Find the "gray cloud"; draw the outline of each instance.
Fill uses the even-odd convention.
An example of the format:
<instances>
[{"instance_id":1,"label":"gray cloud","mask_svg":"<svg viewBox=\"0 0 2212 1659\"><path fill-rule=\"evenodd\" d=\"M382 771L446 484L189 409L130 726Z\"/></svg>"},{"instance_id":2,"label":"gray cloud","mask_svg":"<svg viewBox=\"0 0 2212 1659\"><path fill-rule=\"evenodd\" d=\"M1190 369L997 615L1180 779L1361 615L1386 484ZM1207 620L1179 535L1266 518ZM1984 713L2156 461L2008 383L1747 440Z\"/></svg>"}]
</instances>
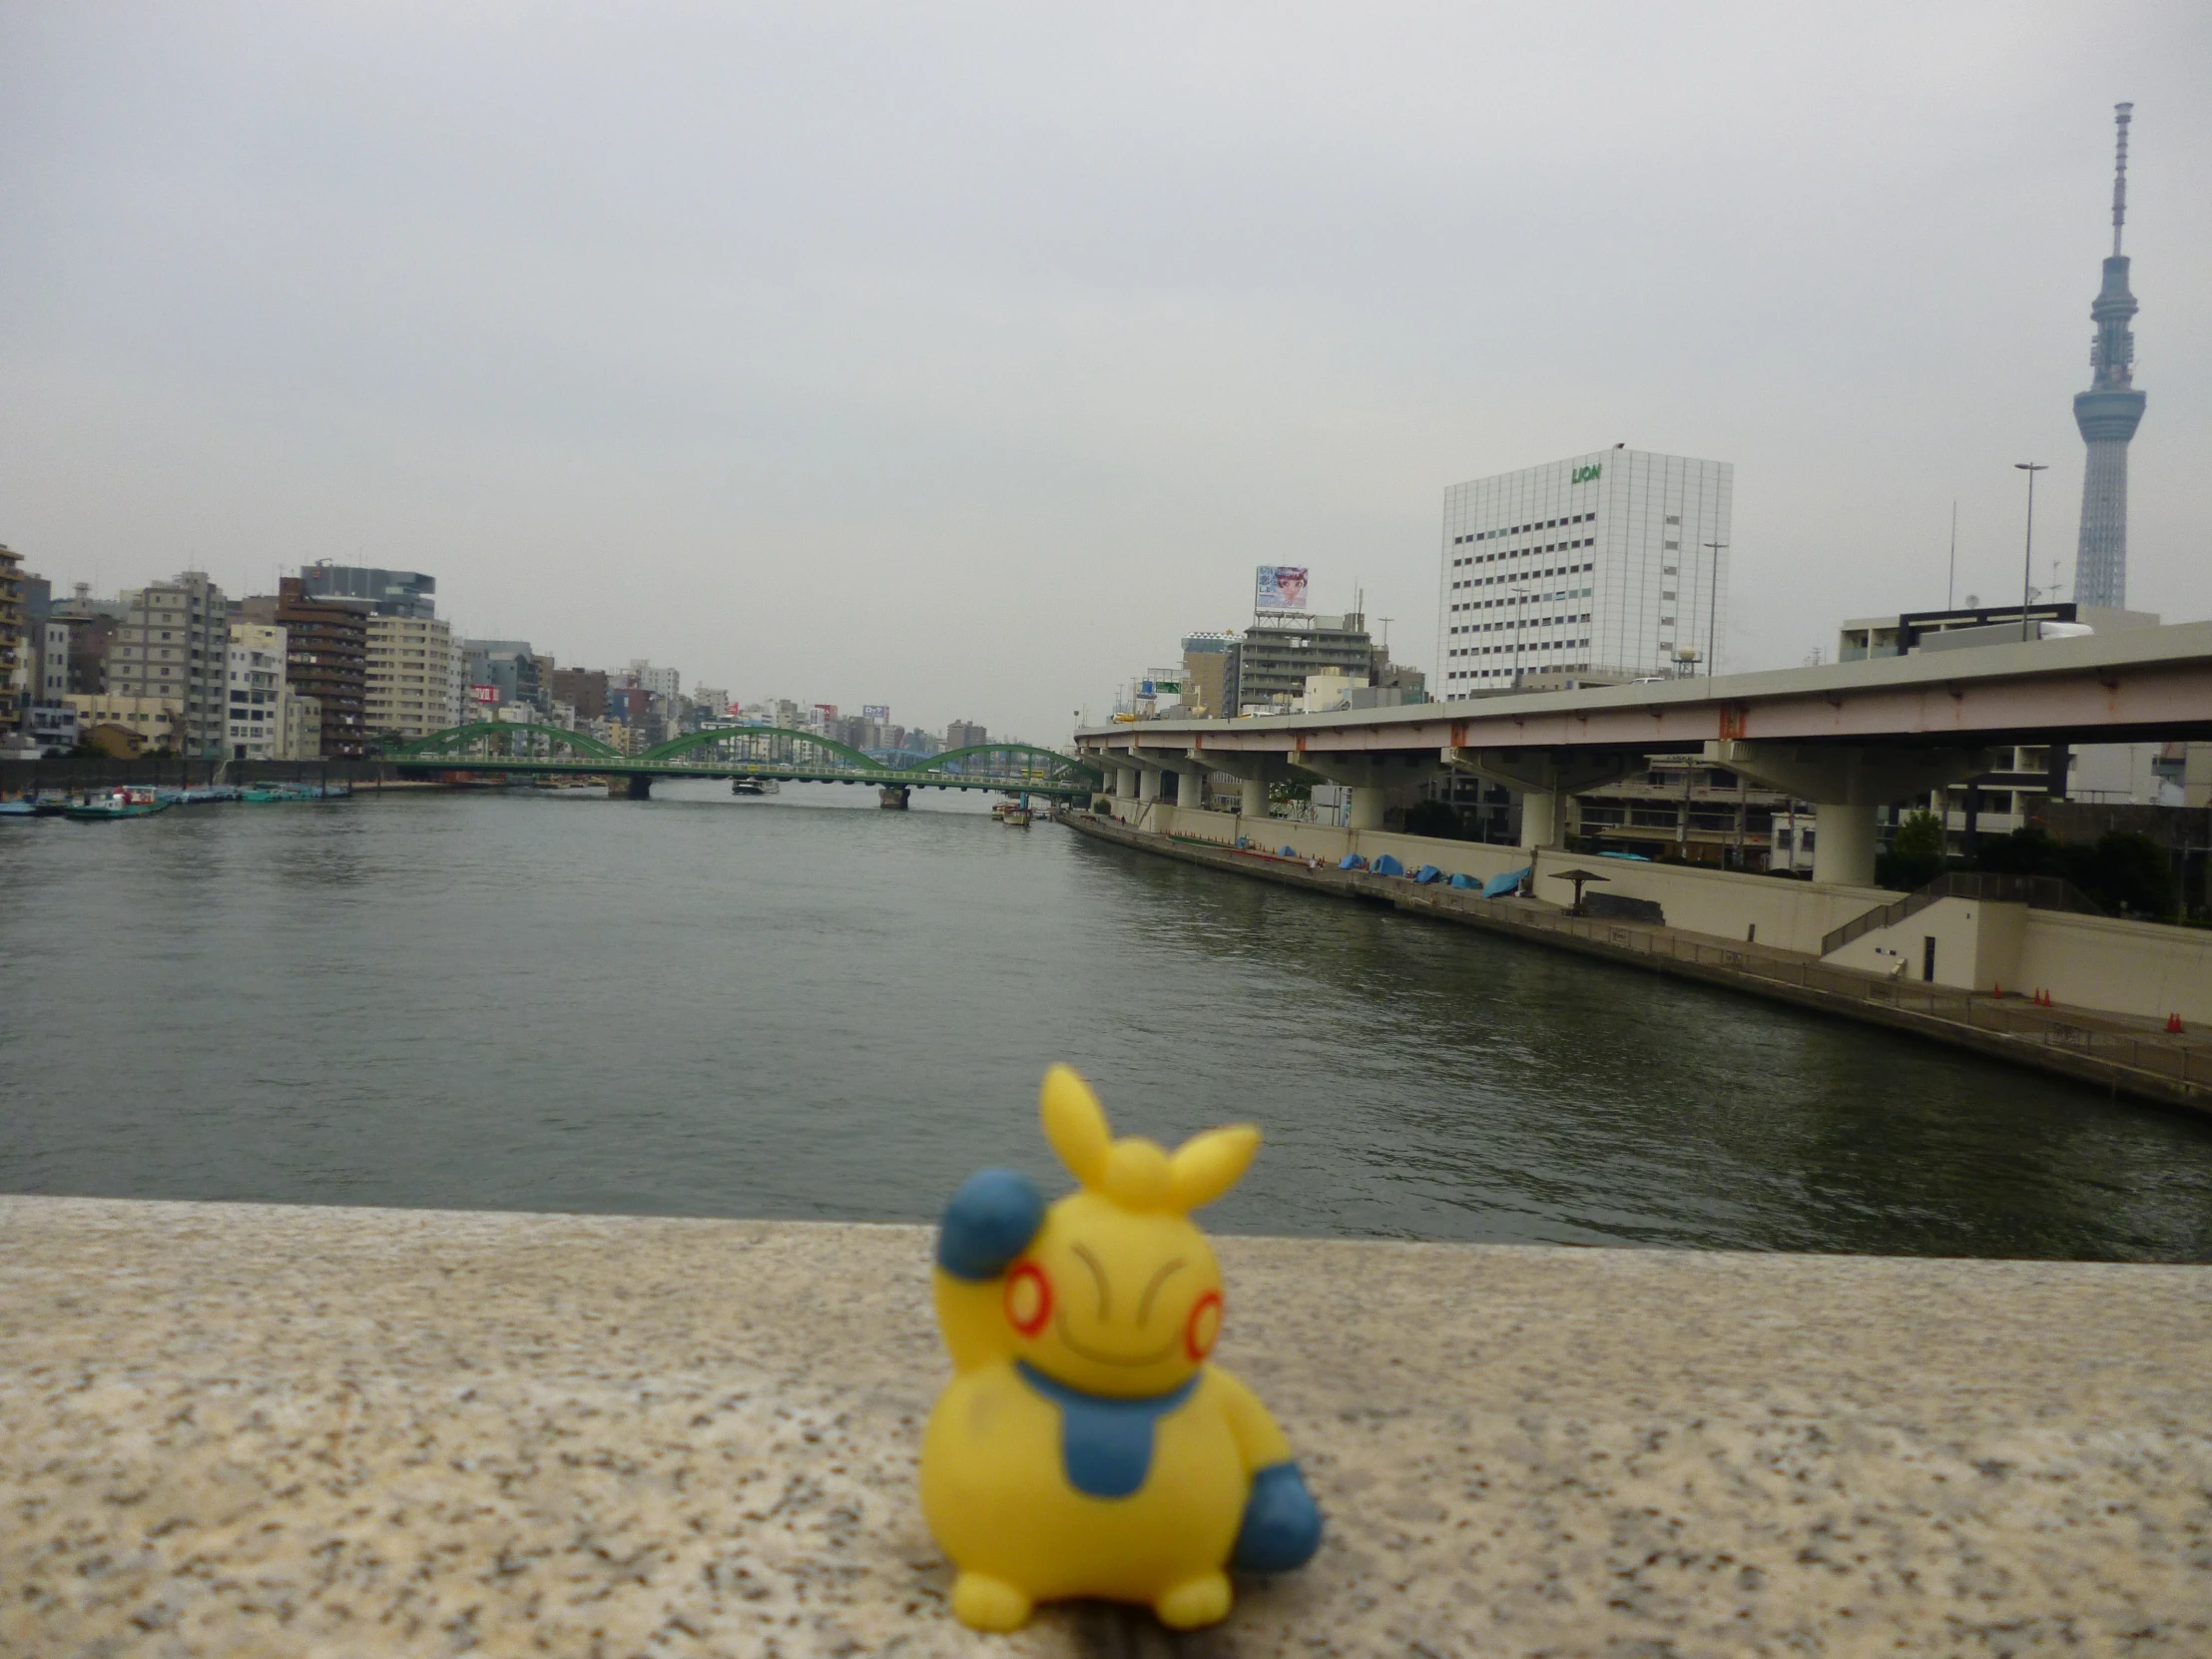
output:
<instances>
[{"instance_id":1,"label":"gray cloud","mask_svg":"<svg viewBox=\"0 0 2212 1659\"><path fill-rule=\"evenodd\" d=\"M2208 380L2209 15L2201 7L1504 8L1098 7L408 8L15 7L0 15L0 199L14 256L0 270L0 534L49 576L121 585L199 561L234 588L318 555L426 568L458 623L592 664L650 655L711 683L1054 736L1192 628L1237 622L1255 562L1310 563L1329 606L1360 584L1415 662L1432 639L1438 506L1446 483L1618 441L1738 463L1734 664L1795 663L1849 614L1939 601L1950 499L1961 500L1961 587L1997 595L2018 583L2018 459L2048 460L2037 541L2069 569L2081 455L2068 400L2084 384L2116 98L2137 102L2131 237L2147 416L2134 448L2133 600L2177 617L2206 614Z\"/></svg>"}]
</instances>

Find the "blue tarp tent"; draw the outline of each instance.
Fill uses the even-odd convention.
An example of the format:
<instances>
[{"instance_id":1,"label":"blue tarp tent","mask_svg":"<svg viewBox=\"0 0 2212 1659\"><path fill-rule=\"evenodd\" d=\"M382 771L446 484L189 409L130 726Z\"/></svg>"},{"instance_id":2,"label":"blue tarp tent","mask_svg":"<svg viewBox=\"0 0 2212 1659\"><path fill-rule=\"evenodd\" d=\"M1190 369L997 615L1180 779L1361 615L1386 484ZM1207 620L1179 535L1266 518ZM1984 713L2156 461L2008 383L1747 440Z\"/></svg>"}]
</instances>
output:
<instances>
[{"instance_id":1,"label":"blue tarp tent","mask_svg":"<svg viewBox=\"0 0 2212 1659\"><path fill-rule=\"evenodd\" d=\"M1455 888L1466 889L1480 888L1481 883L1473 878L1463 873L1454 873L1449 878L1449 885Z\"/></svg>"},{"instance_id":2,"label":"blue tarp tent","mask_svg":"<svg viewBox=\"0 0 2212 1659\"><path fill-rule=\"evenodd\" d=\"M1500 874L1490 879L1482 888L1482 896L1486 898L1500 897L1514 892L1524 878L1530 874L1529 867Z\"/></svg>"},{"instance_id":3,"label":"blue tarp tent","mask_svg":"<svg viewBox=\"0 0 2212 1659\"><path fill-rule=\"evenodd\" d=\"M1382 875L1397 876L1405 874L1403 866L1393 855L1385 853L1377 859L1373 866L1375 872Z\"/></svg>"},{"instance_id":4,"label":"blue tarp tent","mask_svg":"<svg viewBox=\"0 0 2212 1659\"><path fill-rule=\"evenodd\" d=\"M1646 855L1623 851L1603 851L1598 854L1602 857L1625 860L1648 862L1652 860Z\"/></svg>"},{"instance_id":5,"label":"blue tarp tent","mask_svg":"<svg viewBox=\"0 0 2212 1659\"><path fill-rule=\"evenodd\" d=\"M1419 883L1434 883L1442 877L1442 873L1438 867L1432 864L1423 864L1414 873L1412 879Z\"/></svg>"},{"instance_id":6,"label":"blue tarp tent","mask_svg":"<svg viewBox=\"0 0 2212 1659\"><path fill-rule=\"evenodd\" d=\"M1361 869L1366 869L1368 865L1367 860L1360 855L1348 852L1340 861L1338 868L1342 870Z\"/></svg>"},{"instance_id":7,"label":"blue tarp tent","mask_svg":"<svg viewBox=\"0 0 2212 1659\"><path fill-rule=\"evenodd\" d=\"M1287 858L1293 858L1297 856L1295 848L1287 843L1280 848L1280 856Z\"/></svg>"}]
</instances>

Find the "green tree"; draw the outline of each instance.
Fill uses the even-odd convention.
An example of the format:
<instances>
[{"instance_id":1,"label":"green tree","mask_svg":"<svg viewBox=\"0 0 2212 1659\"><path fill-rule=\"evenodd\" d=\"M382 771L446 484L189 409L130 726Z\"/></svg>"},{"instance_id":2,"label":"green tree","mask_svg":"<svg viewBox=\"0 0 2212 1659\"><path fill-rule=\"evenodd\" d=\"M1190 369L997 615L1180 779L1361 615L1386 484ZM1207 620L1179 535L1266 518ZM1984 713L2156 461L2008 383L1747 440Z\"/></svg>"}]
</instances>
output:
<instances>
[{"instance_id":1,"label":"green tree","mask_svg":"<svg viewBox=\"0 0 2212 1659\"><path fill-rule=\"evenodd\" d=\"M1944 824L1935 813L1923 810L1909 815L1896 831L1891 848L1877 859L1877 879L1881 884L1899 890L1915 890L1939 876L1947 864Z\"/></svg>"},{"instance_id":2,"label":"green tree","mask_svg":"<svg viewBox=\"0 0 2212 1659\"><path fill-rule=\"evenodd\" d=\"M1893 851L1902 857L1923 859L1931 857L1940 859L1945 851L1945 833L1943 825L1935 813L1923 809L1910 814L1900 826L1893 840Z\"/></svg>"},{"instance_id":3,"label":"green tree","mask_svg":"<svg viewBox=\"0 0 2212 1659\"><path fill-rule=\"evenodd\" d=\"M2088 852L2085 886L2096 901L2117 912L2161 918L2173 917L2179 911L2179 888L2168 851L2149 836L2132 830L2115 830L2102 835Z\"/></svg>"}]
</instances>

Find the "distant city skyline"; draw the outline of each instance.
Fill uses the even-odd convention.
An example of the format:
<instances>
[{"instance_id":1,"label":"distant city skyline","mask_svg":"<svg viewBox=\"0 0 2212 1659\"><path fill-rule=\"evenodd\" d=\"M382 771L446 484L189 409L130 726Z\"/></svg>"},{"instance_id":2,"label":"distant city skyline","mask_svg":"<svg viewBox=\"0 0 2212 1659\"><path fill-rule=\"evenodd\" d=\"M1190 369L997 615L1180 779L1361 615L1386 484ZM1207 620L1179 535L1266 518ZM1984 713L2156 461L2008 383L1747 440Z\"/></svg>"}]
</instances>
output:
<instances>
[{"instance_id":1,"label":"distant city skyline","mask_svg":"<svg viewBox=\"0 0 2212 1659\"><path fill-rule=\"evenodd\" d=\"M0 535L36 568L117 591L196 566L243 593L314 559L436 574L440 612L477 636L529 635L567 662L670 661L715 686L830 689L1046 736L1190 633L1243 615L1255 565L1309 568L1314 607L1391 617L1396 641L1435 640L1439 491L1611 444L1736 463L1725 663L1794 665L1847 618L1942 602L1952 499L1958 500L1958 593L2018 587L2021 459L2040 461L2037 585L2067 553L2085 455L2069 414L2081 380L2081 285L2111 182L2111 106L2134 103L2128 255L2151 272L2157 413L2128 448L2127 599L2135 608L2201 615L2212 530L2212 324L2196 275L2212 267L2211 13L2177 4L2107 14L2051 3L1986 14L1924 8L1401 13L1299 7L1211 19L1176 8L759 12L533 18L388 11L268 13L213 1L190 8L18 8L0 23L0 195L17 253L0 276L12 346L0 364Z\"/></svg>"}]
</instances>

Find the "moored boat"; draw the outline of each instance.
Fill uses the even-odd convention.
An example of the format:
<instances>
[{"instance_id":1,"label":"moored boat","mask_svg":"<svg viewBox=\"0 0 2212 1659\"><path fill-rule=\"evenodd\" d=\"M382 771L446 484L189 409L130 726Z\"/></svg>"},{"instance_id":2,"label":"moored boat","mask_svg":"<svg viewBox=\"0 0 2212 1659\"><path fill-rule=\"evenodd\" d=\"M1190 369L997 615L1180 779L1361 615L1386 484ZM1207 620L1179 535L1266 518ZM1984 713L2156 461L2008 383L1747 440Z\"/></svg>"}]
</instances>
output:
<instances>
[{"instance_id":1,"label":"moored boat","mask_svg":"<svg viewBox=\"0 0 2212 1659\"><path fill-rule=\"evenodd\" d=\"M149 816L167 809L172 804L153 789L142 787L127 787L98 793L64 807L64 816L81 822L96 822Z\"/></svg>"}]
</instances>

